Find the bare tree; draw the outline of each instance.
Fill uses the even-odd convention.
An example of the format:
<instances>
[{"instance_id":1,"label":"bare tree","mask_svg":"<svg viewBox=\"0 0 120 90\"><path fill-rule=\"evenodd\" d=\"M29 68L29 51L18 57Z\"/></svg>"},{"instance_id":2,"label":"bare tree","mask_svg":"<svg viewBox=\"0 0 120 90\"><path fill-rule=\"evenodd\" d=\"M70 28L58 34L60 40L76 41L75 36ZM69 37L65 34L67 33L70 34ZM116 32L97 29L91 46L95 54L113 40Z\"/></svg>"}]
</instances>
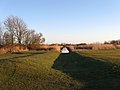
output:
<instances>
[{"instance_id":1,"label":"bare tree","mask_svg":"<svg viewBox=\"0 0 120 90\"><path fill-rule=\"evenodd\" d=\"M25 33L24 42L26 45L30 45L31 43L31 45L40 44L44 42L45 40L45 39L42 34L43 33L36 33L35 30L28 30L26 34Z\"/></svg>"},{"instance_id":2,"label":"bare tree","mask_svg":"<svg viewBox=\"0 0 120 90\"><path fill-rule=\"evenodd\" d=\"M24 42L28 47L33 49L34 47L34 49L39 46L40 46L41 43L45 42L45 38L43 37L42 33L36 33L35 30L28 30L28 31L25 37L24 38Z\"/></svg>"},{"instance_id":3,"label":"bare tree","mask_svg":"<svg viewBox=\"0 0 120 90\"><path fill-rule=\"evenodd\" d=\"M23 44L33 48L39 46L40 46L41 43L45 42L45 37L44 39L42 33L36 33L35 30L32 30L28 29L26 23L20 18L16 16L9 16L4 22L4 26L6 31L2 34L2 29L0 25L0 46L1 44L1 37L4 42L3 43L8 45L11 44L17 43L19 44Z\"/></svg>"},{"instance_id":4,"label":"bare tree","mask_svg":"<svg viewBox=\"0 0 120 90\"><path fill-rule=\"evenodd\" d=\"M0 45L2 45L2 28L0 23Z\"/></svg>"},{"instance_id":5,"label":"bare tree","mask_svg":"<svg viewBox=\"0 0 120 90\"><path fill-rule=\"evenodd\" d=\"M23 40L25 35L27 32L27 26L24 21L20 18L16 16L12 16L8 17L4 23L6 28L10 33L12 44L14 43L15 37L16 39L17 40L19 44L21 44Z\"/></svg>"},{"instance_id":6,"label":"bare tree","mask_svg":"<svg viewBox=\"0 0 120 90\"><path fill-rule=\"evenodd\" d=\"M9 32L9 38L11 42L9 43L12 44L14 43L14 38L15 40L14 36L15 28L13 21L14 21L14 18L15 17L11 16L7 18L4 23L5 27L8 32L5 33L4 36L6 39L6 35L7 37Z\"/></svg>"},{"instance_id":7,"label":"bare tree","mask_svg":"<svg viewBox=\"0 0 120 90\"><path fill-rule=\"evenodd\" d=\"M0 25L0 45L3 45L3 28L1 22Z\"/></svg>"},{"instance_id":8,"label":"bare tree","mask_svg":"<svg viewBox=\"0 0 120 90\"><path fill-rule=\"evenodd\" d=\"M30 43L30 44L35 45L43 43L45 40L43 37L42 33L39 33L33 32L31 36L32 36Z\"/></svg>"},{"instance_id":9,"label":"bare tree","mask_svg":"<svg viewBox=\"0 0 120 90\"><path fill-rule=\"evenodd\" d=\"M6 31L3 36L5 46L6 45L13 44L11 43L12 41L10 32Z\"/></svg>"},{"instance_id":10,"label":"bare tree","mask_svg":"<svg viewBox=\"0 0 120 90\"><path fill-rule=\"evenodd\" d=\"M28 30L24 37L24 44L28 46L29 45L30 45L32 38L32 36L35 31L33 30Z\"/></svg>"}]
</instances>

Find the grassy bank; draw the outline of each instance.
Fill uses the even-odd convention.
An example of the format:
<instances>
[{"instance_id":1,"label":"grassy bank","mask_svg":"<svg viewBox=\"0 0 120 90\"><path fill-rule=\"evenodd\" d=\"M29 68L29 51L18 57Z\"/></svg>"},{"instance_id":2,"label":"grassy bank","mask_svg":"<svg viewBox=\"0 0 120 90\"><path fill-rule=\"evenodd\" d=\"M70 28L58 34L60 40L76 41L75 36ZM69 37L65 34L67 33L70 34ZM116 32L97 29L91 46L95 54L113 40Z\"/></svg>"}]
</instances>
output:
<instances>
[{"instance_id":1,"label":"grassy bank","mask_svg":"<svg viewBox=\"0 0 120 90\"><path fill-rule=\"evenodd\" d=\"M9 53L0 55L0 89L3 90L119 90L120 88L119 84L120 82L120 67L119 69L120 61L120 50L100 50L98 51L87 51L73 52L69 54L61 54L57 52L42 52L34 51L19 53L15 53L11 54Z\"/></svg>"},{"instance_id":2,"label":"grassy bank","mask_svg":"<svg viewBox=\"0 0 120 90\"><path fill-rule=\"evenodd\" d=\"M59 53L57 52L36 52L31 51L33 52L27 52L23 53L13 54L7 53L9 54L4 54L0 55L0 90L66 90L69 88L72 90L78 88L78 87L80 84L78 81L72 80L72 78L63 73L62 72L52 68L52 66L54 62L54 60L58 57Z\"/></svg>"}]
</instances>

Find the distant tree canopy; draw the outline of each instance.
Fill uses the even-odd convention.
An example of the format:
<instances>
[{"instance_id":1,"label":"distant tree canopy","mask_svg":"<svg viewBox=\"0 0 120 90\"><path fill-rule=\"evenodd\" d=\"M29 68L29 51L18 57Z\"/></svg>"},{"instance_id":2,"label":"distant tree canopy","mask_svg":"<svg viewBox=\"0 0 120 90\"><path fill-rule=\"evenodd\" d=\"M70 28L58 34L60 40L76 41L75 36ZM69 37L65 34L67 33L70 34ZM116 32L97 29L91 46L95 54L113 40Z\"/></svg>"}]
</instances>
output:
<instances>
[{"instance_id":1,"label":"distant tree canopy","mask_svg":"<svg viewBox=\"0 0 120 90\"><path fill-rule=\"evenodd\" d=\"M0 23L0 45L7 45L12 44L10 45L17 44L23 44L28 46L32 46L41 44L41 43L45 42L45 38L43 37L42 33L38 33L34 30L30 29L29 30L25 22L20 18L16 16L10 16L4 21L2 22L4 23Z\"/></svg>"},{"instance_id":2,"label":"distant tree canopy","mask_svg":"<svg viewBox=\"0 0 120 90\"><path fill-rule=\"evenodd\" d=\"M104 44L120 44L120 40L112 40L110 41L105 41Z\"/></svg>"}]
</instances>

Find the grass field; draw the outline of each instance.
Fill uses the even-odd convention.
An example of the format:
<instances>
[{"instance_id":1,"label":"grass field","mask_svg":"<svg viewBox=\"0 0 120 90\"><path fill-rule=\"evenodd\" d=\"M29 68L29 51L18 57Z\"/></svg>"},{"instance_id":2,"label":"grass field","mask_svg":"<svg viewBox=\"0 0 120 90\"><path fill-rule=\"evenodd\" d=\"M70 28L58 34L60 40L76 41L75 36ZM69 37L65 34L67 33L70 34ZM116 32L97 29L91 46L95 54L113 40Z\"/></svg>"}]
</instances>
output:
<instances>
[{"instance_id":1,"label":"grass field","mask_svg":"<svg viewBox=\"0 0 120 90\"><path fill-rule=\"evenodd\" d=\"M33 51L20 53L16 53L10 54L12 53L2 54L0 56L0 90L120 90L120 50L101 50L97 51L91 50L93 51L83 51L73 52L69 54L61 54L57 52L51 52Z\"/></svg>"}]
</instances>

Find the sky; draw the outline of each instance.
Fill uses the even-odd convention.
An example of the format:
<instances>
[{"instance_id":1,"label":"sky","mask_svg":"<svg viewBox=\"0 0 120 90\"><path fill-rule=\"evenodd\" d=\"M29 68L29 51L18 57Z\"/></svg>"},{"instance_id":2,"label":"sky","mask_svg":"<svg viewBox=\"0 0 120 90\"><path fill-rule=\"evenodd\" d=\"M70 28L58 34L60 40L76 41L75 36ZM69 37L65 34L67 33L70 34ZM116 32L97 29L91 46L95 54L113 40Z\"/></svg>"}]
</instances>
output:
<instances>
[{"instance_id":1,"label":"sky","mask_svg":"<svg viewBox=\"0 0 120 90\"><path fill-rule=\"evenodd\" d=\"M1 22L5 20L8 16L12 15L17 16L23 19L30 29L34 29L38 32L41 32L44 36L46 38L46 42L44 43L89 43L102 42L110 40L115 40L120 39L120 0L0 0L0 20Z\"/></svg>"}]
</instances>

